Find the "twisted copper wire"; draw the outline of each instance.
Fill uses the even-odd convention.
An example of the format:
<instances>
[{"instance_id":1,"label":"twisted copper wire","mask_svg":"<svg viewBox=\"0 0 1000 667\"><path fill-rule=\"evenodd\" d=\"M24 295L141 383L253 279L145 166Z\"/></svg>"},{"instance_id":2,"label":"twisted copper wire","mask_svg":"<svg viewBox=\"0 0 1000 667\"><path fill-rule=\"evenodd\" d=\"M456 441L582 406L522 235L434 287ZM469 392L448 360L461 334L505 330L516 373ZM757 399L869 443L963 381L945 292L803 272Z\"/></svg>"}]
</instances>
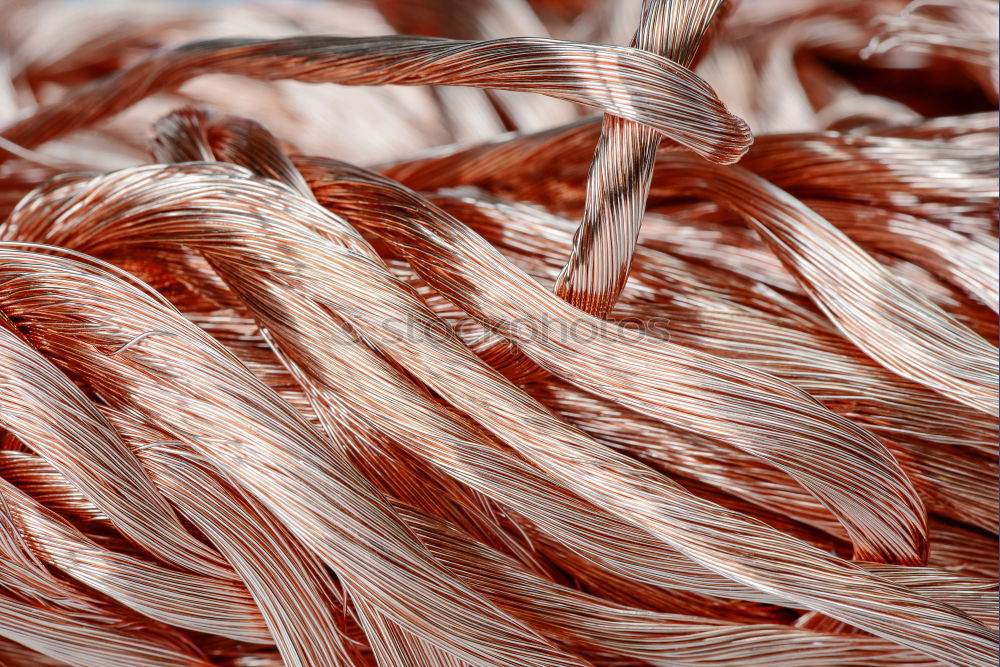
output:
<instances>
[{"instance_id":1,"label":"twisted copper wire","mask_svg":"<svg viewBox=\"0 0 1000 667\"><path fill-rule=\"evenodd\" d=\"M88 357L86 379L123 409L136 410L202 454L209 455L282 518L283 522L342 576L341 581L355 599L371 596L376 609L424 636L473 661L519 664L523 656L535 664L579 664L578 660L555 651L497 610L491 620L490 605L447 575L393 515L379 508L386 501L349 466L321 445L322 439L232 358L222 347L196 330L177 313L132 286L78 262L11 249L3 262L6 312L16 321L30 313L47 317L27 321L48 329L43 348L66 364L73 351L60 345L68 336L86 337ZM186 383L188 378L243 386L239 403L213 407ZM464 595L477 622L486 626L478 640L474 633L455 635L445 630L442 615L461 605ZM58 309L31 304L31 298L57 298L66 307L63 293L90 299L90 322L61 317ZM50 289L17 299L17 281L32 279L48 280ZM127 307L131 303L133 317L108 330L102 325L108 318L103 309ZM146 357L147 351L164 345L175 368L162 367ZM374 593L382 577L395 577L387 586L398 594L389 600ZM159 386L158 397L141 390L143 404L131 400L138 387ZM281 466L263 463L274 455L283 459ZM311 492L302 497L295 490L314 484ZM204 369L193 373L184 368L199 365ZM432 603L447 594L448 604ZM151 383L150 376L161 378L161 384ZM349 538L332 540L335 532ZM326 467L337 472L320 473ZM506 631L510 642L502 642Z\"/></svg>"},{"instance_id":2,"label":"twisted copper wire","mask_svg":"<svg viewBox=\"0 0 1000 667\"><path fill-rule=\"evenodd\" d=\"M929 278L917 287L929 291L928 297L954 317L991 341L997 340L995 316L985 304L992 302L992 276L996 268L989 246L943 227L929 224L923 219L869 205L837 200L805 199L804 203L836 226L861 247L878 258L898 279L906 280L912 262L929 271ZM707 203L697 207L666 204L656 206L656 212L646 217L643 245L733 272L785 292L801 296L803 292L792 275L788 273L752 230L746 228L732 213L717 205ZM717 244L725 247L730 251L723 255L709 251ZM935 287L930 281L947 283L951 288ZM887 231L890 224L898 233Z\"/></svg>"},{"instance_id":3,"label":"twisted copper wire","mask_svg":"<svg viewBox=\"0 0 1000 667\"><path fill-rule=\"evenodd\" d=\"M886 372L834 336L827 326L797 317L797 311L775 309L775 298L765 301L735 290L740 283L733 274L726 283L708 282L716 274L640 247L635 260L637 286L627 291L613 318L660 327L671 339L710 352L727 349L727 355L803 387L835 411L858 421L886 440L935 511L990 529L997 496L995 477L980 475L983 466L995 467L996 431L969 408L961 408L930 391ZM569 241L569 222L525 206L513 206L492 198L464 193L461 198L437 196L434 201L469 223L541 281L551 283ZM649 299L669 289L670 299ZM658 447L670 438L649 438ZM624 435L629 430L617 424L613 430ZM522 240L546 237L546 244ZM536 266L539 252L548 265ZM757 302L768 311L754 313ZM752 336L755 342L751 348L745 341ZM939 474L945 468L952 470L948 476Z\"/></svg>"},{"instance_id":4,"label":"twisted copper wire","mask_svg":"<svg viewBox=\"0 0 1000 667\"><path fill-rule=\"evenodd\" d=\"M712 193L749 220L825 313L852 342L889 369L979 410L996 415L997 391L994 380L996 372L993 362L995 347L948 316L928 300L896 283L888 273L833 226L773 186L743 171L733 171L718 179L710 177L702 181L697 173L698 166L675 156L685 167L667 174L680 176L682 169L689 188ZM853 298L850 304L822 293L834 284L839 295L848 289ZM893 358L904 350L911 350L906 360ZM769 202L762 206L757 202L766 190Z\"/></svg>"},{"instance_id":5,"label":"twisted copper wire","mask_svg":"<svg viewBox=\"0 0 1000 667\"><path fill-rule=\"evenodd\" d=\"M739 159L751 141L746 123L729 113L707 85L693 73L670 60L633 49L525 38L475 42L389 35L375 38L302 37L283 40L223 39L192 43L153 56L104 80L79 88L60 102L10 126L3 133L4 138L28 149L77 128L87 127L159 91L175 88L190 78L209 73L238 73L265 80L286 79L354 85L444 85L486 87L546 94L604 110L646 124L708 158L728 163Z\"/></svg>"},{"instance_id":6,"label":"twisted copper wire","mask_svg":"<svg viewBox=\"0 0 1000 667\"><path fill-rule=\"evenodd\" d=\"M574 305L600 317L607 316L625 285L643 214L657 148L660 142L659 136L646 126L606 114L588 179L584 212L571 253L556 283L556 293ZM701 40L722 5L722 0L646 0L643 4L640 23L632 42L635 47L661 55L688 67L693 61Z\"/></svg>"},{"instance_id":7,"label":"twisted copper wire","mask_svg":"<svg viewBox=\"0 0 1000 667\"><path fill-rule=\"evenodd\" d=\"M31 207L25 207L21 209L21 214L14 217L13 225L23 234L30 234L32 228L37 226L36 222L31 220ZM163 222L168 222L168 227L161 232L161 238L172 238L176 241L180 238L174 235L180 230L176 226L179 221L178 218L173 217L171 218L162 218ZM279 255L264 261L280 271L285 272L289 271L294 264L288 264L288 260L282 260ZM71 230L60 230L64 232L72 231L74 238L81 243L86 243L87 236L93 236L93 232L86 231L84 227ZM156 201L156 206L161 207L167 206L169 201L169 197L164 197L164 193L161 188L155 188L149 193L158 192L154 199L149 202ZM852 620L860 618L863 624L873 623L869 620L864 620L868 612L863 612L852 605L852 609L849 613L849 616ZM339 255L345 259L349 259L352 255L339 251L333 246L328 245L328 249L332 254L327 253L325 264L330 267L329 262L330 258ZM114 227L109 228L105 225L106 232L95 238L100 238L99 244L114 243L118 242L114 240L114 236L110 236L106 233L115 229ZM136 176L139 176L139 180L129 179L127 173L122 173L125 178L122 185L128 188L130 181L141 188L144 180L137 171ZM157 176L157 171L152 171L148 174L155 180L147 181L154 184L158 182L165 184L170 182L168 177L165 181L162 176ZM143 238L149 238L148 233L156 233L157 228L155 225L156 218L150 218L150 222L146 229L146 233ZM367 318L364 312L355 313L351 312L355 319L360 315L363 319L361 320L353 319L354 324L362 324L366 321L372 321ZM209 176L212 172L206 167L196 167L193 173L197 179L199 173L205 173L205 176ZM103 196L107 197L114 194L114 186L110 188L106 186L101 185L97 186L102 190ZM35 208L37 212L45 212L55 216L51 219L58 220L59 216L53 211L46 211L46 206L42 205ZM887 629L882 623L875 621L875 627L881 632L887 632L895 634L894 629ZM838 609L839 605L835 605L831 608L828 607L829 601L825 602L822 607L829 609L836 615L842 612ZM374 340L382 346L392 342L391 340L387 341L384 335ZM235 194L236 191L232 189L235 184L231 182L226 188L231 194ZM73 210L72 201L64 201L63 207L70 206L69 210ZM287 254L293 246L287 244L281 254ZM793 594L797 597L805 592L799 587L797 587L797 592ZM52 227L52 231L59 230L60 226L58 222ZM76 184L70 185L70 190L78 190L79 186ZM439 391L445 390L443 385L438 384L435 388ZM699 541L699 550L704 548L708 545ZM169 233L169 236L162 236L166 232L173 226L173 232ZM95 251L99 251L101 245L97 245L90 248ZM349 241L349 244L358 248L357 241ZM133 218L135 222L133 224L142 222L142 217L138 218ZM211 237L206 237L202 236L202 243L209 241ZM466 403L466 409L475 408L473 404ZM233 217L234 211L229 214L230 220L234 221L237 219ZM77 192L86 198L86 190ZM338 311L345 313L349 312L342 310L342 306L337 306ZM671 529L671 534L675 539L678 535ZM792 589L785 589L784 595L788 595ZM309 246L302 246L300 242L295 244L305 249ZM775 534L768 539L774 539L781 534ZM419 363L419 358L415 358L410 361ZM927 650L932 651L937 650L928 646ZM206 190L206 195L210 196L210 190ZM904 641L912 641L908 636ZM257 205L260 206L264 201L260 201ZM576 489L579 493L582 490L576 487ZM107 205L111 206L110 200L105 200L109 202ZM58 195L58 190L52 194ZM351 248L345 248L349 253ZM279 231L275 227L272 231ZM56 238L46 240L60 240ZM344 285L348 290L351 287ZM785 586L791 584L790 580ZM122 227L123 231L128 227ZM718 534L716 533L716 539L718 539ZM911 604L916 602L915 598ZM310 243L315 244L316 240ZM316 273L314 270L309 273ZM78 220L78 224L83 221ZM432 334L434 330L429 330ZM717 516L717 520L722 517ZM105 218L105 224L108 221ZM221 249L225 246L219 246ZM302 260L293 260L300 262ZM522 425L522 434L524 432ZM178 212L184 211L179 209ZM533 449L534 452L539 450ZM462 397L458 397L458 401ZM315 276L320 278L320 275ZM921 640L917 639L918 643ZM925 602L919 604L926 604ZM184 173L182 171L178 173ZM442 366L438 366L440 369Z\"/></svg>"},{"instance_id":8,"label":"twisted copper wire","mask_svg":"<svg viewBox=\"0 0 1000 667\"><path fill-rule=\"evenodd\" d=\"M159 14L123 7L116 27L99 4L64 12L7 3L0 92L0 296L0 661L14 665L629 665L988 665L996 661L997 329L996 112L965 112L997 97L993 2L745 1L726 13L715 0L612 1L482 0L461 4L381 0L332 6L289 3L267 9L176 7ZM154 124L153 164L106 171L145 160L143 131L181 98L209 101L260 121L187 107ZM35 21L82 28L57 48ZM241 16L262 39L228 38L227 16ZM411 158L415 148L492 138ZM342 161L341 145L352 159L385 163L379 173ZM606 113L603 120L572 120L582 104ZM580 42L626 42L639 17L631 49ZM352 38L303 34L342 27ZM362 86L296 88L294 81ZM913 94L917 74L935 94ZM382 36L391 27L423 37Z\"/></svg>"},{"instance_id":9,"label":"twisted copper wire","mask_svg":"<svg viewBox=\"0 0 1000 667\"><path fill-rule=\"evenodd\" d=\"M710 414L699 415L685 403L693 391L727 391L719 376L729 371L733 381L744 386L744 396L750 398L749 388L777 380L734 366L725 370L718 360L647 337L635 340L613 327L600 327L555 303L548 294L507 262L483 240L448 215L376 175L328 161L310 163L300 162L321 203L329 203L359 226L397 245L397 249L427 281L482 321L514 340L528 356L554 372L568 375L573 382L612 396L626 404L694 430L718 436L723 432ZM622 367L646 367L649 378L645 386L639 373L632 373L628 385L602 382L597 386L581 372L574 356L579 352L557 337L558 332L532 321L540 313L584 327L591 342L577 341L580 347L594 346L593 360L619 358L618 365L608 364L608 377L623 377ZM809 467L795 463L785 453L795 449L791 441L780 446L770 437L753 438L753 417L748 413L743 436L733 438L730 430L725 437L787 469L835 508L838 491L810 478ZM811 432L812 447L817 447L818 435L826 427L841 457L865 441L866 436L840 432L841 424L832 418L824 428L818 424L833 417L818 411ZM462 281L472 281L473 272L489 271L497 283L480 289L476 294L454 289ZM771 410L789 409L798 412L800 419L816 408L796 405L796 392L789 386L780 390L788 396L783 407L771 394ZM422 241L440 252L447 243L453 261L448 276L442 276ZM894 547L865 547L865 530L852 530L852 518L841 517L863 550L893 552ZM337 197L335 188L350 184L355 193L350 209L337 207L346 200ZM895 557L906 559L919 558L920 546L900 549ZM699 383L696 377L710 368L715 378L712 383ZM686 384L684 397L670 393L679 381ZM908 543L920 522L900 532ZM378 227L364 218L381 208ZM659 372L672 374L669 382L656 381ZM851 475L864 475L864 466L852 466ZM916 498L912 495L899 506L905 516L905 507ZM900 499L913 493L902 486ZM525 306L529 293L534 301L530 309ZM517 301L506 295L520 293ZM362 200L363 186L367 187L366 199ZM866 456L878 456L872 448Z\"/></svg>"},{"instance_id":10,"label":"twisted copper wire","mask_svg":"<svg viewBox=\"0 0 1000 667\"><path fill-rule=\"evenodd\" d=\"M450 564L475 587L481 587L488 596L496 596L501 606L515 602L520 605L525 602L514 592L504 592L507 579L496 580L493 576L482 578L482 573L509 570L512 564L506 557L491 552L484 546L475 547L470 553L470 545L453 529L424 515L415 514L405 507L399 507L407 523L415 527L428 543L433 552ZM682 659L687 664L701 664L700 660L691 656L649 641L666 633L690 633L707 632L696 625L692 626L693 618L672 616L663 614L631 612L621 620L635 626L635 631L646 625L642 633L649 638L637 644L633 648L616 647L627 654L634 651L655 661L657 655L669 655L674 659ZM569 612L573 605L588 605L601 604L596 600L588 600L578 593L553 589L553 595L563 598L567 595L578 600L567 608L568 600L558 603L562 611L555 616L544 608L534 611L517 607L512 609L513 615L528 614L527 618L543 624L543 627L555 627L578 628L577 622L585 622L588 616L602 619L600 629L593 629L580 635L580 641L592 642L596 631L598 638L609 631L607 625L609 613L613 616L625 611L607 607L596 613L592 609ZM774 642L776 649L791 641L791 650L796 654L794 658L780 658L784 664L808 664L820 658L811 650L805 651L782 633L787 632L777 627L757 626L753 630L733 628L736 633L753 632L763 641ZM872 651L879 643L866 642L849 648L833 648L842 660L844 650ZM750 643L742 660L763 659L761 648L754 643ZM712 659L718 659L718 655L710 644L698 644L697 653L712 655ZM967 592L969 579L955 578L956 591ZM800 639L815 648L821 638L815 635L802 635ZM940 581L940 574L933 574L931 581L942 590L948 584ZM553 588L551 583L535 578L530 585ZM731 642L735 638L715 631L719 641ZM881 665L880 658L866 654L864 659ZM61 484L69 495L73 493L71 486L64 481ZM494 564L487 566L478 564L484 556ZM986 583L980 585L986 593L996 586ZM532 577L524 572L516 574L511 570L511 575L519 578ZM908 569L899 572L900 576L909 576L915 572ZM981 606L981 613L991 614L988 604ZM919 657L908 655L905 660L919 662ZM724 629L727 624L716 622L712 627ZM44 470L44 464L39 461L34 468ZM751 640L743 639L739 642L745 646ZM767 659L776 659L770 650ZM611 631L609 637L616 637L617 633ZM676 629L663 624L675 624ZM565 620L557 620L565 614Z\"/></svg>"},{"instance_id":11,"label":"twisted copper wire","mask_svg":"<svg viewBox=\"0 0 1000 667\"><path fill-rule=\"evenodd\" d=\"M868 54L883 53L897 49L915 52L925 52L955 60L971 69L996 102L1000 94L997 79L999 73L996 23L1000 14L996 3L989 0L967 0L960 2L952 0L913 0L899 14L888 14L880 17L878 32L864 52Z\"/></svg>"},{"instance_id":12,"label":"twisted copper wire","mask_svg":"<svg viewBox=\"0 0 1000 667\"><path fill-rule=\"evenodd\" d=\"M836 262L858 262L858 273L849 278L854 281L868 281L864 291L889 290L893 296L884 295L882 304L894 304L876 324L863 322L878 311L853 305L850 311L842 310L832 301L820 301L825 311L836 319L851 340L879 361L904 376L926 384L971 406L995 413L996 393L993 370L985 366L975 368L994 356L982 339L963 327L942 337L941 332L959 324L946 322L950 318L924 299L915 300L906 288L891 280L879 279L882 285L875 288L874 276L884 271L868 258L864 259L843 243L845 239L826 223L822 233L830 236L822 241L816 236L814 243L838 243L842 253L850 253L851 261L844 257ZM750 188L768 189L770 203L787 196L778 194L779 190L762 180L755 180L751 174L734 170L719 173L722 180L696 181L696 170L709 171L709 167L675 154L667 154L657 167L654 179L662 178L671 184L662 188L671 194L679 189L700 191L722 199L737 211L747 216L760 215L755 211L751 212ZM945 354L951 359L932 369L907 368L890 358L896 351L895 344L920 345L919 338L937 343L944 340L956 346ZM748 157L749 166L765 174L777 184L788 186L791 180L806 172L799 163L786 166L787 160L767 161L768 144L759 143ZM958 184L968 184L970 190L968 201L973 205L980 196L984 203L996 197L995 181L990 185L986 175L990 169L995 170L995 160L991 163L984 156L974 153L975 159L969 166L977 176L957 179ZM797 216L801 219L820 219L802 205L788 200L785 211L779 213L773 205L767 210L772 217L768 230L773 248L775 243L790 244L791 236L777 237L779 220ZM814 296L818 296L818 275L811 278L803 273L805 258L796 254L794 261L784 249L781 256L786 266L791 266ZM821 193L828 196L834 194L823 188L825 178L820 174L809 180L807 192L813 195ZM839 171L837 182L846 188L849 180L842 175L843 165L859 164L855 161L830 161L831 166ZM908 186L919 192L920 183L911 174L901 174ZM840 272L829 265L824 270L831 276L825 280L835 280ZM905 338L892 333L895 327L904 327ZM862 277L860 270L861 265L867 271L876 273L869 277ZM911 161L906 163L909 170L922 165ZM658 196L657 187L658 180L654 180L653 197ZM684 184L676 183L676 177L683 173ZM886 336L891 336L895 343L889 345ZM421 187L428 187L429 183L417 181ZM491 159L488 154L479 158L485 161ZM725 181L731 189L721 190ZM818 264L810 271L820 271ZM757 225L756 230L761 231L766 228ZM685 165L675 169L669 165ZM795 240L801 244L805 238ZM819 234L819 226L814 233Z\"/></svg>"},{"instance_id":13,"label":"twisted copper wire","mask_svg":"<svg viewBox=\"0 0 1000 667\"><path fill-rule=\"evenodd\" d=\"M482 452L485 442L477 427L469 427L433 406L423 407L428 401L398 380L388 397L392 404L384 406L385 422L375 421L373 425L384 429L410 447L422 445L417 451L424 456L430 456L453 475L492 494L503 493L499 497L506 503L557 530L562 540L569 540L579 548L594 552L599 562L622 568L632 576L644 576L656 581L679 585L685 583L683 560L675 565L658 553L663 546L649 548L650 541L621 521L612 522L611 517L589 516L585 505L563 491L553 489L553 483L514 458L490 452L496 446L489 446ZM292 358L305 354L312 362L310 371L321 386L338 387L343 383L356 391L341 393L343 400L365 399L361 406L369 421L377 418L379 413L370 402L380 396L379 386L393 380L392 368L365 347L352 344L354 336L349 332L330 339L341 327L335 319L324 327L309 327L309 318L323 317L324 312L303 295L296 297L286 288L278 293L296 301L295 320L288 321L291 311L280 308L284 325L262 308L258 312L267 318L263 322L274 337L281 336L282 328L292 325L297 335L278 342L299 346L310 345L299 354L294 348L286 351ZM374 340L382 344L394 342L407 343L391 325L410 321L410 315L372 319L388 330L375 332ZM695 569L695 580L702 591L725 593L735 590L732 583ZM359 364L355 362L341 371L344 360L351 360L347 350L361 356L360 363L375 364L375 372L368 375L373 385L369 388L358 384L366 380L366 374L358 374ZM398 415L404 410L414 411L417 429L398 419ZM603 543L610 539L617 544L617 552L609 552ZM326 259L315 258L313 265L328 267L329 254ZM276 287L266 285L256 291L258 295L272 292ZM370 306L346 311L355 315L364 315ZM329 217L324 225L322 218L314 222L329 233ZM309 329L316 331L316 344L309 345ZM268 201L266 197L254 197L258 207ZM422 308L415 300L409 300L408 307L415 309ZM338 354L330 354L329 342L335 342ZM322 246L336 254L336 247L328 242ZM440 436L431 431L431 440L425 435L429 428L442 432ZM200 224L197 210L192 210L194 224ZM565 511L551 513L551 507L565 506ZM348 237L347 242L355 246L360 239ZM429 321L428 327L438 326L444 335L447 330ZM336 400L337 394L328 393L328 400ZM165 199L157 197L158 206L165 203ZM30 231L23 225L20 233L26 234ZM259 183L265 193L269 188L263 183ZM164 238L177 238L172 232ZM330 306L336 301L323 299ZM343 253L345 259L352 259L351 255ZM635 568L636 559L643 567ZM367 300L367 296L361 292L360 298ZM313 400L314 407L324 409ZM232 172L222 169L220 175ZM340 380L334 373L344 374ZM327 421L337 424L336 418ZM512 492L505 490L513 485Z\"/></svg>"},{"instance_id":14,"label":"twisted copper wire","mask_svg":"<svg viewBox=\"0 0 1000 667\"><path fill-rule=\"evenodd\" d=\"M57 469L101 509L118 530L160 557L188 570L209 576L232 578L232 572L218 554L194 538L182 527L174 510L152 483L135 454L122 443L120 436L78 388L46 359L10 329L0 327L0 343L3 347L5 381L0 396L3 407L2 425L7 431L53 462Z\"/></svg>"}]
</instances>

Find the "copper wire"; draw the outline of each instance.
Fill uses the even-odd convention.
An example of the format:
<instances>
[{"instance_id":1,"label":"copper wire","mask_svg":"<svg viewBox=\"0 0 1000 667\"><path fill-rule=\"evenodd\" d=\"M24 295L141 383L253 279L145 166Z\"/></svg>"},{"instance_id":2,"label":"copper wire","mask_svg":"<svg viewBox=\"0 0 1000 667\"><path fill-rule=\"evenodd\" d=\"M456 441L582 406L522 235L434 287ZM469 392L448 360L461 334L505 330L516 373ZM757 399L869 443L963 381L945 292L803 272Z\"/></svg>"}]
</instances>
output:
<instances>
[{"instance_id":1,"label":"copper wire","mask_svg":"<svg viewBox=\"0 0 1000 667\"><path fill-rule=\"evenodd\" d=\"M450 666L992 665L997 661L997 112L996 4L988 0L745 0L444 0L203 6L71 4L0 2L0 405L0 663L13 665Z\"/></svg>"},{"instance_id":2,"label":"copper wire","mask_svg":"<svg viewBox=\"0 0 1000 667\"><path fill-rule=\"evenodd\" d=\"M593 314L604 316L609 312L625 284L638 235L646 200L659 137L649 127L606 114L588 180L585 208L572 252L556 284L556 293L574 305ZM722 0L695 0L691 2L669 2L665 0L647 0L643 5L640 23L632 42L634 47L658 54L687 66L693 61L701 40L722 5Z\"/></svg>"}]
</instances>

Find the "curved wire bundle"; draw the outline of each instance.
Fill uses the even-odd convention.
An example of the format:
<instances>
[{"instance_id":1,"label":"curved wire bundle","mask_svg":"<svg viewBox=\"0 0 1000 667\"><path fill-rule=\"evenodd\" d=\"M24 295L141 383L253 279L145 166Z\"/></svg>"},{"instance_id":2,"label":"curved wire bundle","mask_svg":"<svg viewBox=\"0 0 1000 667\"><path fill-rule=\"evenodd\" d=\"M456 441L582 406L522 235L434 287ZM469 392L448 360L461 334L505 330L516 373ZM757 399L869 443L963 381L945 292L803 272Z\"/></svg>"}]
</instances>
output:
<instances>
[{"instance_id":1,"label":"curved wire bundle","mask_svg":"<svg viewBox=\"0 0 1000 667\"><path fill-rule=\"evenodd\" d=\"M383 1L242 8L95 9L79 17L91 36L45 51L67 24L50 6L1 6L13 27L2 71L10 83L0 156L0 662L13 665L614 666L991 665L997 660L997 180L995 48L980 17L996 13L991 2L722 2L718 0L479 0L469 3ZM891 82L918 77L941 93L926 99ZM232 37L240 15L263 37ZM363 156L348 161L329 145L354 146ZM412 147L464 141L414 157ZM307 34L334 24L351 35Z\"/></svg>"}]
</instances>

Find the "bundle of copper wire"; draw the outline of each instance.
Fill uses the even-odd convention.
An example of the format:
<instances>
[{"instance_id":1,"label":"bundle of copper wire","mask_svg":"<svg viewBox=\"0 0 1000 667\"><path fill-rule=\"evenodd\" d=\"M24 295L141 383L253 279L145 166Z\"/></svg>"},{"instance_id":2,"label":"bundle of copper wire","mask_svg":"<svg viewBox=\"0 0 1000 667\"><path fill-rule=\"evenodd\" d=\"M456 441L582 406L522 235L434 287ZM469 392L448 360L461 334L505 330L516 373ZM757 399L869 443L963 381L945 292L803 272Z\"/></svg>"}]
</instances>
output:
<instances>
[{"instance_id":1,"label":"bundle of copper wire","mask_svg":"<svg viewBox=\"0 0 1000 667\"><path fill-rule=\"evenodd\" d=\"M816 666L993 665L997 663L997 3L993 0L372 0L189 4L3 0L0 48L0 651L2 665L161 666Z\"/></svg>"}]
</instances>

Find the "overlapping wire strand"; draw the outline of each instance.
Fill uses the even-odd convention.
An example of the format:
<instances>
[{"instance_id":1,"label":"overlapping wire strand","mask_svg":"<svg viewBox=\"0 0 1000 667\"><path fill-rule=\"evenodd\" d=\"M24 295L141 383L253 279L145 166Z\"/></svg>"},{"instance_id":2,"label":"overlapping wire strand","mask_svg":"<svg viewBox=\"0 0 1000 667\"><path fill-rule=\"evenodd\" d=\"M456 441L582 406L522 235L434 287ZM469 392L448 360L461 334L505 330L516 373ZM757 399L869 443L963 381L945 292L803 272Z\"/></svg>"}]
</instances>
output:
<instances>
[{"instance_id":1,"label":"overlapping wire strand","mask_svg":"<svg viewBox=\"0 0 1000 667\"><path fill-rule=\"evenodd\" d=\"M990 665L997 661L997 120L994 48L977 23L996 9L990 2L812 2L797 8L776 1L642 0L626 26L625 3L479 0L467 5L381 1L346 7L286 6L260 15L261 39L196 26L229 10L191 9L139 16L47 60L12 39L7 63L18 99L35 98L0 133L0 661L11 664L131 665L628 666ZM381 134L488 140L365 161L314 148L317 134L353 134L351 146L381 146ZM943 90L963 77L952 103L861 88L909 67ZM363 87L337 123L316 123L323 111L286 82ZM354 21L357 35L276 37L267 20L282 26ZM148 38L175 30L194 40L149 51ZM138 160L128 129L139 115L148 157ZM408 101L373 121L362 110L387 107L384 89ZM54 17L10 7L11 25ZM390 25L428 36L382 35Z\"/></svg>"}]
</instances>

